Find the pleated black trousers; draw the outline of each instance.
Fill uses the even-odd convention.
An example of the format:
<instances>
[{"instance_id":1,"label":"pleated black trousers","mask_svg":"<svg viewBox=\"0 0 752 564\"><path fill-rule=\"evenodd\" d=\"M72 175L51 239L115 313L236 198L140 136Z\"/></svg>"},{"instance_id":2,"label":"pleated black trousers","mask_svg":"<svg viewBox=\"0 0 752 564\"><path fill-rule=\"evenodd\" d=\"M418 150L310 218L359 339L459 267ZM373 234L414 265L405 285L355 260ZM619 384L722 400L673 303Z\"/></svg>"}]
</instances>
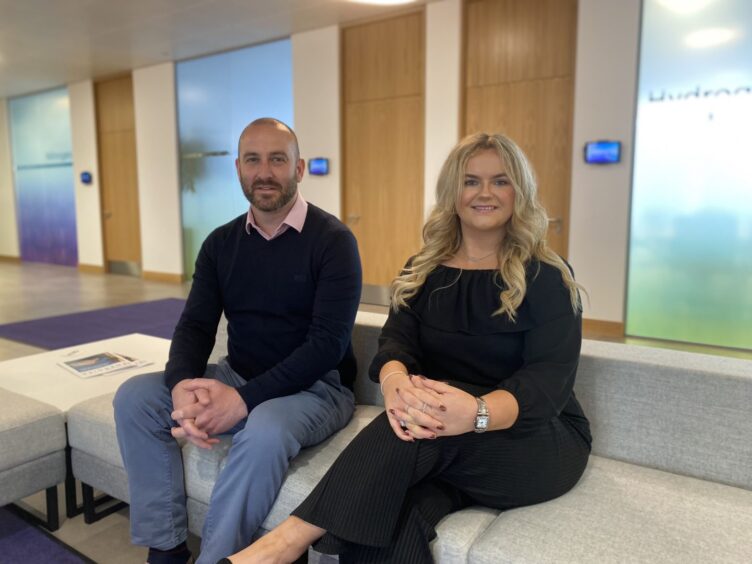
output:
<instances>
[{"instance_id":1,"label":"pleated black trousers","mask_svg":"<svg viewBox=\"0 0 752 564\"><path fill-rule=\"evenodd\" d=\"M492 431L481 434L472 433L430 440L402 441L395 436L384 412L358 435L342 453L306 500L292 514L327 531L314 547L321 552L340 555L340 563L394 563L405 564L433 562L429 544L436 537L435 526L444 516L467 506L478 504L502 510L544 502L564 494L576 484L585 469L590 450L589 443L573 424L564 419L555 419L524 437L508 431Z\"/></svg>"}]
</instances>

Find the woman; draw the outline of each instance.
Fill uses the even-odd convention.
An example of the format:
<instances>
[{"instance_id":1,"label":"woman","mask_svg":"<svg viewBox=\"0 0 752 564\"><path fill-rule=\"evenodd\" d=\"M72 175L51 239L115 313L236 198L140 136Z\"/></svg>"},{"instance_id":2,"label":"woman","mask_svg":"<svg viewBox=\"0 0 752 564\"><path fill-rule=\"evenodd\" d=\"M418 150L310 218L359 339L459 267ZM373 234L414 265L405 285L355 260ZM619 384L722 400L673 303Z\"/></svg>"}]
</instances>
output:
<instances>
[{"instance_id":1,"label":"woman","mask_svg":"<svg viewBox=\"0 0 752 564\"><path fill-rule=\"evenodd\" d=\"M446 514L477 503L502 510L543 502L564 494L577 483L586 465L591 445L590 427L573 393L581 341L581 313L577 285L566 263L546 246L547 216L537 200L535 179L526 157L513 141L501 135L474 134L458 143L445 162L437 185L437 204L424 228L424 246L392 284L392 309L380 336L379 350L370 368L371 379L380 381L386 411L361 432L343 452L311 494L278 528L229 560L233 562L293 562L313 543L323 552L340 554L340 562L432 562L429 542L436 537L434 527Z\"/></svg>"}]
</instances>

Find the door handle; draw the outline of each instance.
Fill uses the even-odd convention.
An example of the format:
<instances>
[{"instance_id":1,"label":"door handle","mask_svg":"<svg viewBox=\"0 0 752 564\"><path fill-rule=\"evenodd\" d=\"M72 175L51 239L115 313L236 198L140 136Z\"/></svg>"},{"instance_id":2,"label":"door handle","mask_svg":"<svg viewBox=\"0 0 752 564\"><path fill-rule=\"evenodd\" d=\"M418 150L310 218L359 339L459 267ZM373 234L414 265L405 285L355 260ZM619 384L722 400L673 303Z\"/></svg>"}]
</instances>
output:
<instances>
[{"instance_id":1,"label":"door handle","mask_svg":"<svg viewBox=\"0 0 752 564\"><path fill-rule=\"evenodd\" d=\"M549 218L548 221L550 229L552 227L555 234L561 234L563 227L563 222L562 218Z\"/></svg>"},{"instance_id":2,"label":"door handle","mask_svg":"<svg viewBox=\"0 0 752 564\"><path fill-rule=\"evenodd\" d=\"M219 150L215 151L209 151L197 152L185 153L181 154L181 158L189 160L205 158L206 157L219 157L223 156L230 155L230 152L226 150Z\"/></svg>"}]
</instances>

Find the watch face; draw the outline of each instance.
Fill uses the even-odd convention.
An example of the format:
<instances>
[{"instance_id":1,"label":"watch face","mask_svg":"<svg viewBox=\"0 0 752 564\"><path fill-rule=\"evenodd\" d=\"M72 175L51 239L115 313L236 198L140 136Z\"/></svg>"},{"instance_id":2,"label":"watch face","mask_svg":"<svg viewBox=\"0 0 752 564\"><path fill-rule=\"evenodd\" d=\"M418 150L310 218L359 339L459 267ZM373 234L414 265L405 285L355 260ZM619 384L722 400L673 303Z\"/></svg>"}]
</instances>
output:
<instances>
[{"instance_id":1,"label":"watch face","mask_svg":"<svg viewBox=\"0 0 752 564\"><path fill-rule=\"evenodd\" d=\"M486 430L488 426L488 419L489 419L488 415L477 415L476 418L475 424L475 428L479 430Z\"/></svg>"}]
</instances>

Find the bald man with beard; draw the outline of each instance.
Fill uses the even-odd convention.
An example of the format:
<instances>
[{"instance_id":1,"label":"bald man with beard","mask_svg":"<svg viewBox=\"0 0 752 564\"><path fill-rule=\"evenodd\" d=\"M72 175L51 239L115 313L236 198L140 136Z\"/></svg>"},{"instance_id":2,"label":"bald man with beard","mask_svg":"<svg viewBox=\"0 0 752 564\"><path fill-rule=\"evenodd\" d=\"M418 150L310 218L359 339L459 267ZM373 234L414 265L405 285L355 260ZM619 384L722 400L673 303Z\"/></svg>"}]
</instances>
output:
<instances>
[{"instance_id":1,"label":"bald man with beard","mask_svg":"<svg viewBox=\"0 0 752 564\"><path fill-rule=\"evenodd\" d=\"M183 564L194 560L186 545L187 534L186 496L179 438L202 448L211 450L220 435L232 435L232 444L212 493L202 536L199 564L212 564L249 543L273 505L289 465L300 449L317 444L347 424L354 410L352 388L356 369L350 339L361 291L361 266L354 235L336 218L304 200L297 187L306 170L293 129L274 118L261 118L246 126L239 139L236 167L241 187L251 206L245 213L208 235L198 255L191 291L174 334L165 371L132 378L120 387L114 400L117 435L129 483L132 543L149 547L149 564ZM207 365L222 312L228 320L228 355L216 364Z\"/></svg>"}]
</instances>

